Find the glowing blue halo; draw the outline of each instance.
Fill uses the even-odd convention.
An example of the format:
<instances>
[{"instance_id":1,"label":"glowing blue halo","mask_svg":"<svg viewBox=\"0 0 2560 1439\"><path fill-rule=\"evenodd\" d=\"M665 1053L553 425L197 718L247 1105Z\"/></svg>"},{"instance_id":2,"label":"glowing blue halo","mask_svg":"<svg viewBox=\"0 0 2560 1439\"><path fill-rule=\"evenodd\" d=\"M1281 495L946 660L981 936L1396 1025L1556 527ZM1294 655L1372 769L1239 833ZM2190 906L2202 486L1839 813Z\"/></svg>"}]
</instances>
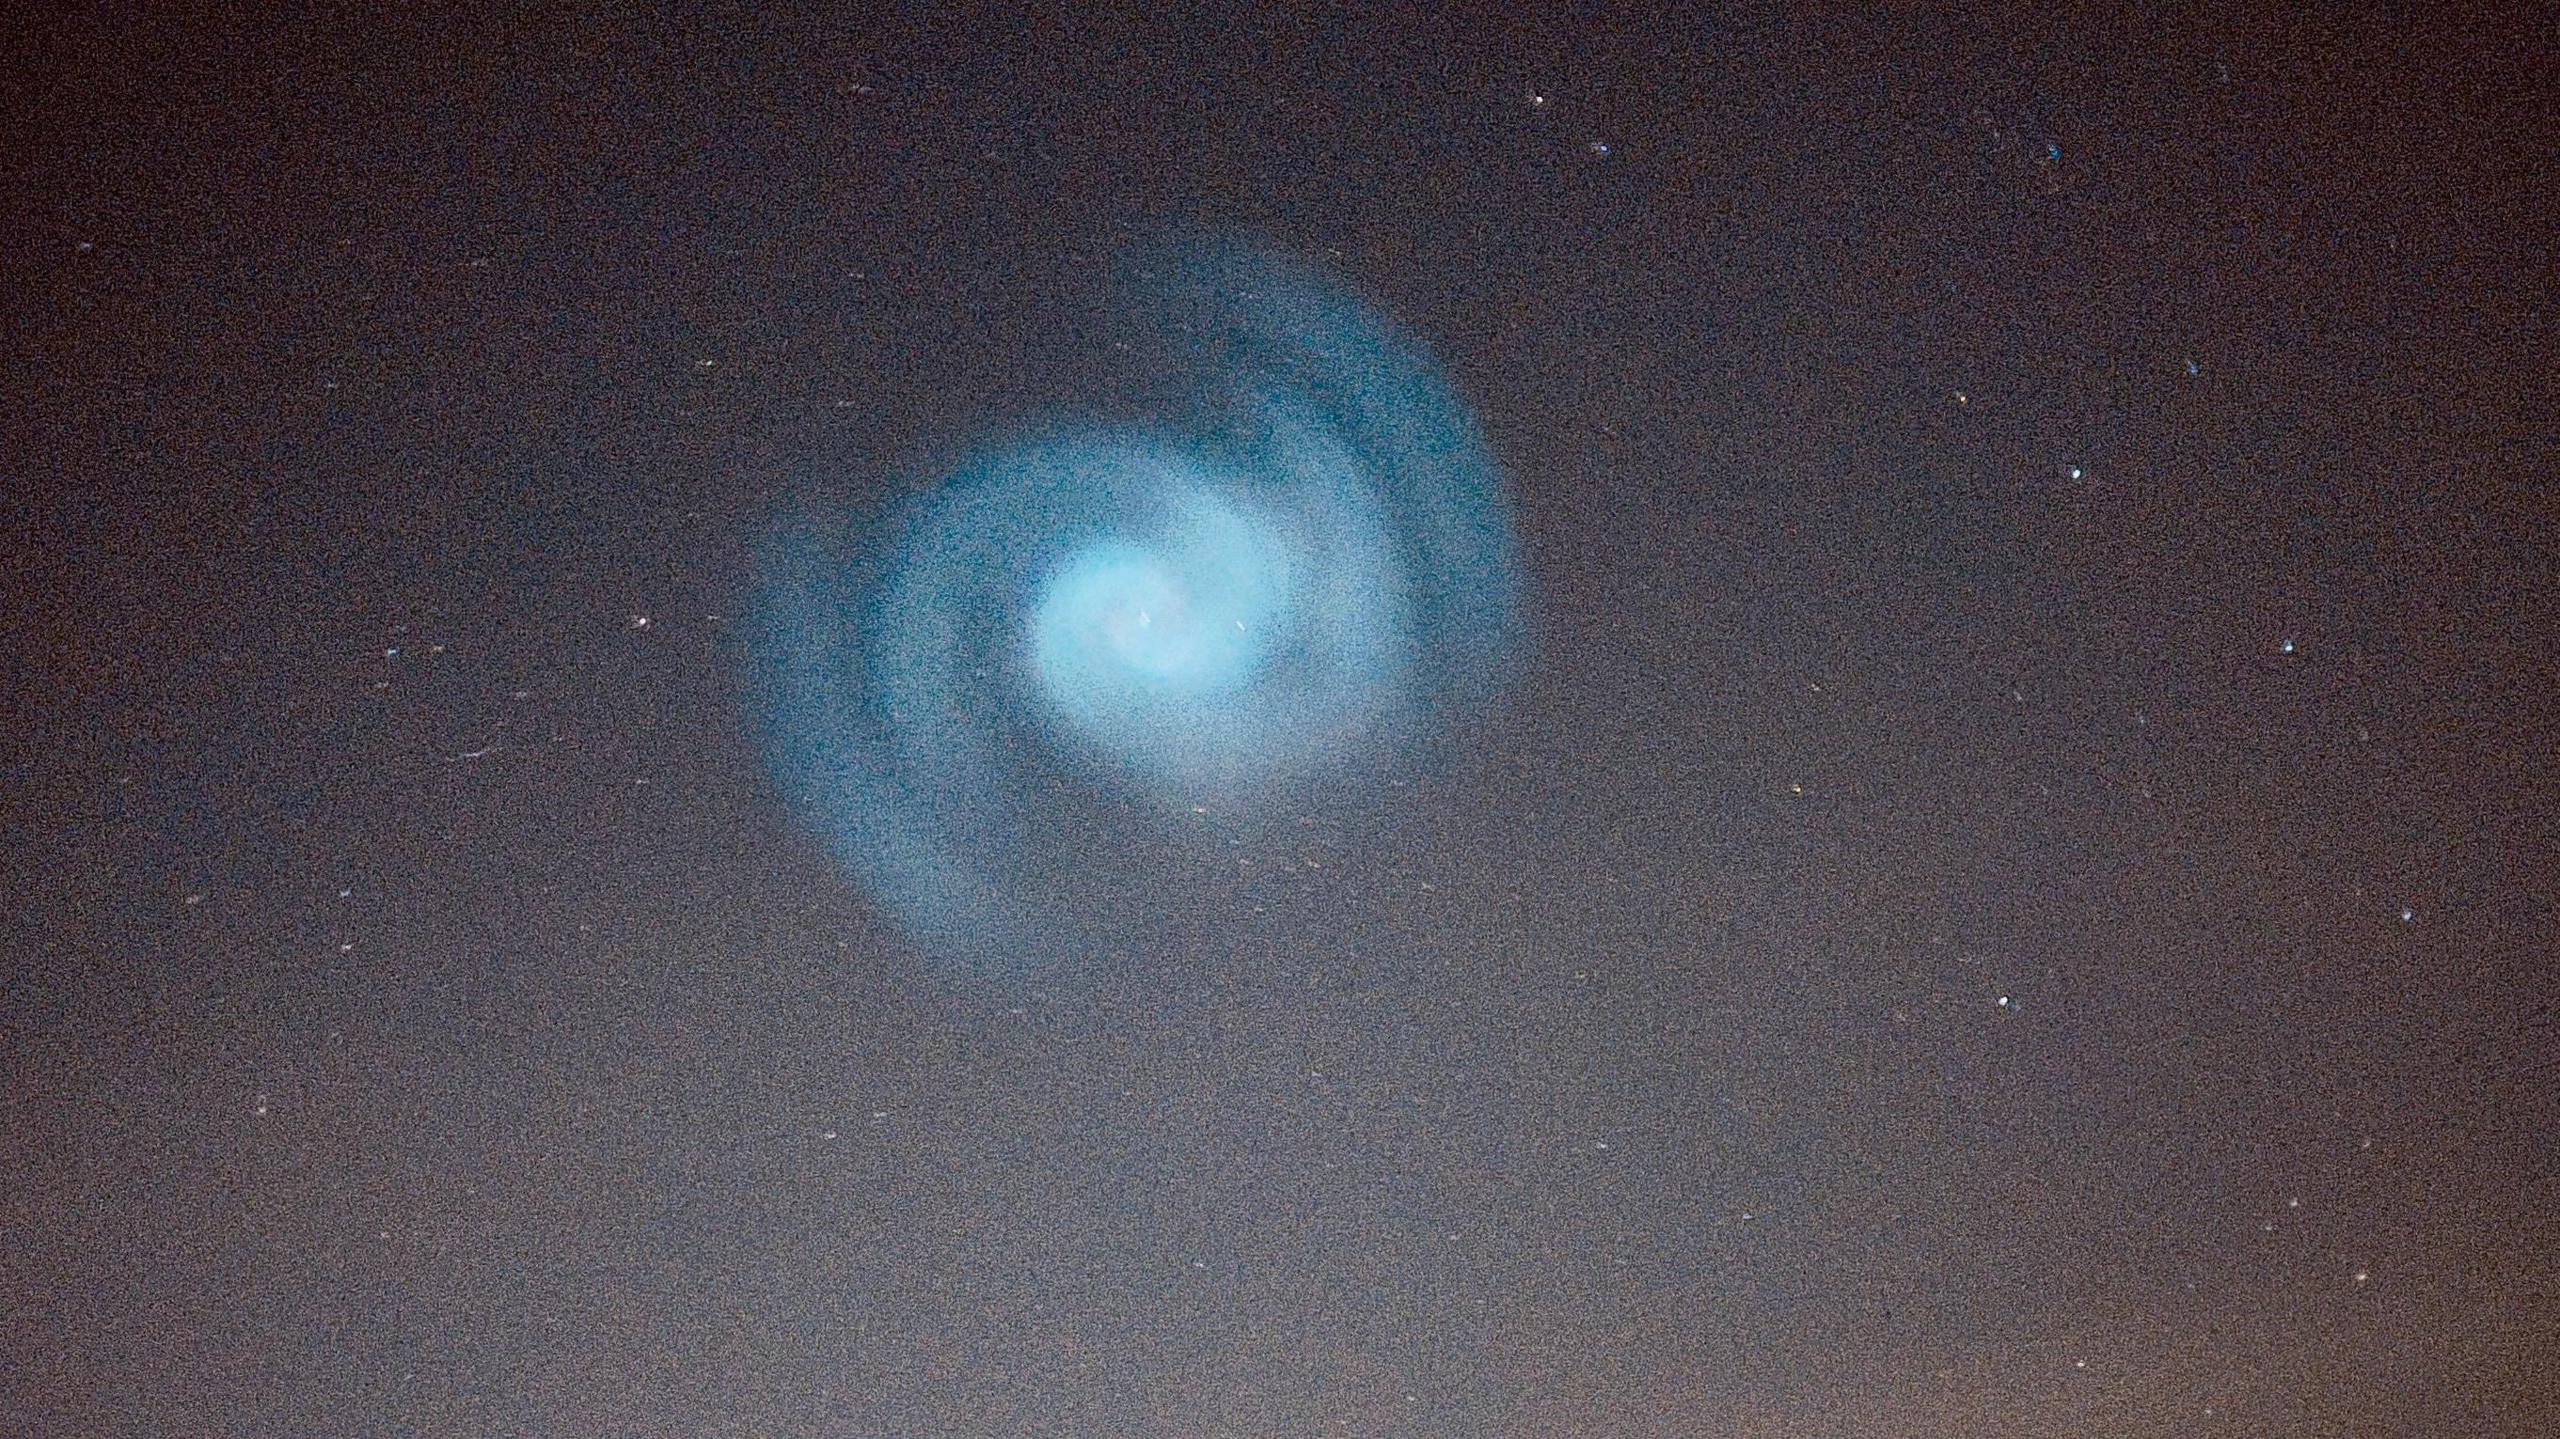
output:
<instances>
[{"instance_id":1,"label":"glowing blue halo","mask_svg":"<svg viewBox=\"0 0 2560 1439\"><path fill-rule=\"evenodd\" d=\"M762 556L753 654L771 769L795 810L926 951L980 973L1018 973L1119 942L1225 857L1224 843L1261 822L1299 818L1401 769L1445 722L1478 709L1516 656L1522 636L1514 555L1500 476L1466 411L1420 348L1317 274L1247 250L1197 245L1139 287L1125 314L1157 363L1153 390L1125 407L1146 423L1055 422L979 447L890 523L817 494L775 526Z\"/></svg>"}]
</instances>

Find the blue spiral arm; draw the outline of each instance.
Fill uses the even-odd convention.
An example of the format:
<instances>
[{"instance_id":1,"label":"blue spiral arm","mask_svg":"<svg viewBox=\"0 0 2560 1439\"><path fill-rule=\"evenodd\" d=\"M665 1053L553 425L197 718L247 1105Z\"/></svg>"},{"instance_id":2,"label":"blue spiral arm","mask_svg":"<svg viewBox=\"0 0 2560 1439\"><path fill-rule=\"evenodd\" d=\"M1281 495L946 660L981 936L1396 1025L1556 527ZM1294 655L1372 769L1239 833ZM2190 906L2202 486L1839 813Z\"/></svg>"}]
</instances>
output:
<instances>
[{"instance_id":1,"label":"blue spiral arm","mask_svg":"<svg viewBox=\"0 0 2560 1439\"><path fill-rule=\"evenodd\" d=\"M820 495L789 511L763 549L753 651L770 768L796 811L930 955L977 973L1013 974L1114 945L1240 832L1346 799L1410 763L1445 722L1479 708L1518 653L1522 631L1516 566L1501 479L1469 415L1421 349L1315 272L1248 250L1195 244L1137 287L1124 318L1157 366L1144 422L1049 424L980 447L902 514L869 518Z\"/></svg>"}]
</instances>

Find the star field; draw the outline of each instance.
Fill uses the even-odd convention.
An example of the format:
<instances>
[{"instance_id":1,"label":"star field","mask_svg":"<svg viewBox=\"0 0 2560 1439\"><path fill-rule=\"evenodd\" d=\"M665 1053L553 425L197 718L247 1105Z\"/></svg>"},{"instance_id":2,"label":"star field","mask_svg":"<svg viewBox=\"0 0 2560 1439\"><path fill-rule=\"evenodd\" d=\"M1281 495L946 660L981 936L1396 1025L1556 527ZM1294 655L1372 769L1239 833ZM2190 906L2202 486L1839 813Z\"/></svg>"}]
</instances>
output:
<instances>
[{"instance_id":1,"label":"star field","mask_svg":"<svg viewBox=\"0 0 2560 1439\"><path fill-rule=\"evenodd\" d=\"M50 21L7 72L29 130L13 177L6 680L0 1432L47 1435L1580 1436L2547 1434L2560 1419L2560 1103L2554 1085L2560 582L2548 297L2548 19L1656 16L1616 27L1501 17L974 17L918 26L772 7L672 20ZM760 542L813 486L859 517L896 513L996 436L1087 407L1143 367L1106 276L1143 246L1209 234L1294 257L1432 356L1507 484L1529 644L1414 763L1230 826L1206 793L1109 907L1107 846L1061 841L1005 878L1060 956L961 976L799 821L761 752L752 676Z\"/></svg>"}]
</instances>

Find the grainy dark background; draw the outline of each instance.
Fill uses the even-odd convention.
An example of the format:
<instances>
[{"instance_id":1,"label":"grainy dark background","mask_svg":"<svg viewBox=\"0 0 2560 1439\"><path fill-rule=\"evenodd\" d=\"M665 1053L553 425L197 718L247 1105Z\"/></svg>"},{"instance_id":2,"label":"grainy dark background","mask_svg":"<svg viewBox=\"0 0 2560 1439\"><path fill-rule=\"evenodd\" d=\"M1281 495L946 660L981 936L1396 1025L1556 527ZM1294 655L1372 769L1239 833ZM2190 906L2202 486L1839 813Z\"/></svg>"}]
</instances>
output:
<instances>
[{"instance_id":1,"label":"grainy dark background","mask_svg":"<svg viewBox=\"0 0 2560 1439\"><path fill-rule=\"evenodd\" d=\"M2395 14L2205 23L1996 7L1883 22L1726 11L1616 26L1488 14L1426 27L1343 11L1050 24L959 13L912 31L842 6L498 23L318 11L285 23L136 8L25 32L6 62L5 959L0 1005L0 1431L48 1435L1575 1436L2550 1433L2560 1414L2560 1170L2555 1170L2555 397L2553 23ZM752 544L777 498L816 480L874 493L1002 400L1034 401L1110 337L1096 277L1172 225L1238 233L1319 261L1439 352L1515 481L1540 645L1520 687L1383 841L1311 826L1137 949L1006 989L940 984L783 813L757 761L737 677Z\"/></svg>"}]
</instances>

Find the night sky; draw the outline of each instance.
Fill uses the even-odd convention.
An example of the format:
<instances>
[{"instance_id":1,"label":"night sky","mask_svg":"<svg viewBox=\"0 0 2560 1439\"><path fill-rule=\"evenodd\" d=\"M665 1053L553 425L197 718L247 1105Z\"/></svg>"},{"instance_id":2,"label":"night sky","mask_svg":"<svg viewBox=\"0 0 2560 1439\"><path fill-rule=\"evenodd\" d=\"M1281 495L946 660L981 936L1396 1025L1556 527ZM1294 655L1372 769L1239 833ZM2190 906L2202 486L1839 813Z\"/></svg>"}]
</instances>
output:
<instances>
[{"instance_id":1,"label":"night sky","mask_svg":"<svg viewBox=\"0 0 2560 1439\"><path fill-rule=\"evenodd\" d=\"M1488 17L1029 23L989 12L904 30L838 7L749 6L683 21L57 22L10 45L0 702L7 897L0 1011L0 1431L12 1435L1513 1436L2546 1435L2560 1431L2560 667L2554 25L2400 16L2175 25L2009 8L1881 22L1729 12L1617 29ZM1531 648L1412 765L1241 834L1209 861L1146 860L1063 957L1014 972L958 969L912 938L796 812L767 759L749 629L774 516L821 494L859 533L993 429L1079 404L1119 354L1125 258L1174 234L1223 236L1310 266L1435 357L1508 482ZM1113 884L1106 826L1070 905Z\"/></svg>"}]
</instances>

